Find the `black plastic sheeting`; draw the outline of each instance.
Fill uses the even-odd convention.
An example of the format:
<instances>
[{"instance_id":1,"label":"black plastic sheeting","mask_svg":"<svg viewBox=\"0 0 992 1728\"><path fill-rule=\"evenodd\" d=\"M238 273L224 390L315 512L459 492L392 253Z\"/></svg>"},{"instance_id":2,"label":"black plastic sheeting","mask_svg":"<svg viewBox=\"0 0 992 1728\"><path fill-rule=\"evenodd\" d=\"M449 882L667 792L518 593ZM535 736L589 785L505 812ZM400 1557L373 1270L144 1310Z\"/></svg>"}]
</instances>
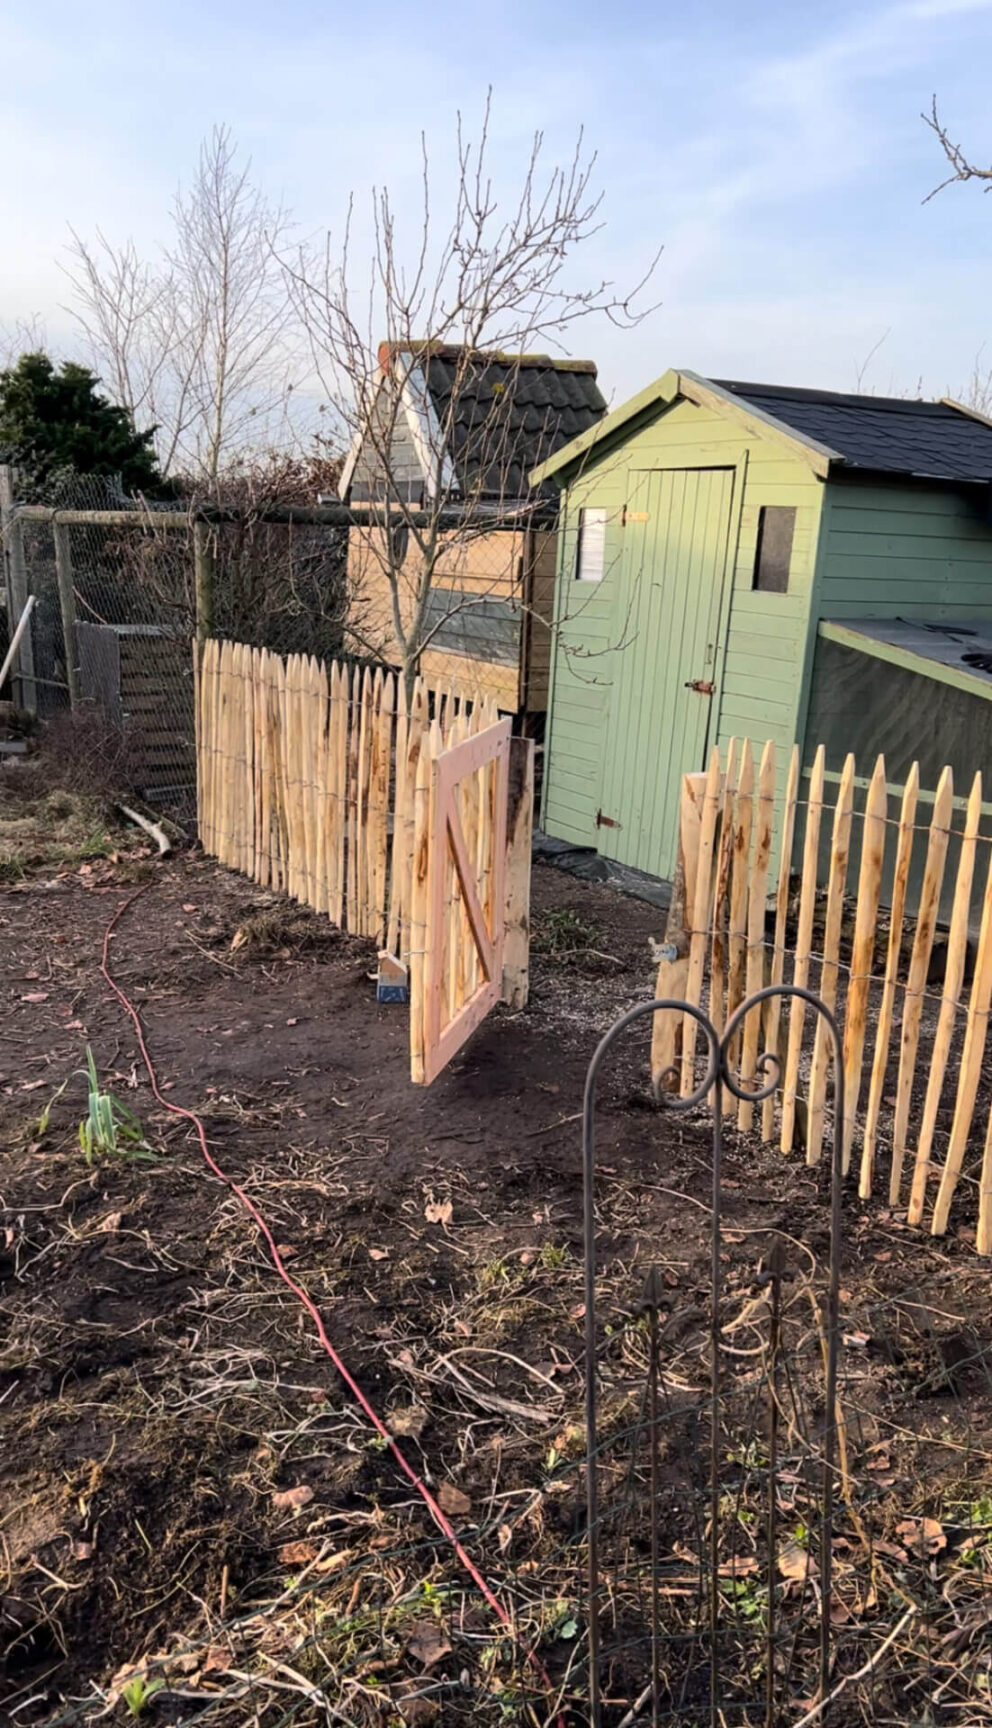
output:
<instances>
[{"instance_id":1,"label":"black plastic sheeting","mask_svg":"<svg viewBox=\"0 0 992 1728\"><path fill-rule=\"evenodd\" d=\"M671 883L602 857L592 848L579 847L535 829L533 839L532 855L535 860L559 869L582 880L608 885L623 893L667 911L671 899Z\"/></svg>"}]
</instances>

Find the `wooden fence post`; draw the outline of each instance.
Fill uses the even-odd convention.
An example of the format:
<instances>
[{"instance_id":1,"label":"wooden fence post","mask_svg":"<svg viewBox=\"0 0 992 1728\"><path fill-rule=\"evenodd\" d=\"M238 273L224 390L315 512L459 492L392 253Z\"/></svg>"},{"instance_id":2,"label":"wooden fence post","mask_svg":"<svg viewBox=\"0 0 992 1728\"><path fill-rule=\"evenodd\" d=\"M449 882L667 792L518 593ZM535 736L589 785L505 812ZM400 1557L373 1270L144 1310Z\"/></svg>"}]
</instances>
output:
<instances>
[{"instance_id":1,"label":"wooden fence post","mask_svg":"<svg viewBox=\"0 0 992 1728\"><path fill-rule=\"evenodd\" d=\"M793 981L797 987L808 987L812 936L816 897L820 832L824 802L825 750L821 744L816 751L810 780L804 841L799 914ZM782 1090L781 1150L787 1155L793 1149L797 1108L798 1077L806 1009L801 1001L793 999L790 1008L786 1065Z\"/></svg>"},{"instance_id":2,"label":"wooden fence post","mask_svg":"<svg viewBox=\"0 0 992 1728\"><path fill-rule=\"evenodd\" d=\"M689 928L694 902L706 775L683 775L681 783L679 852L655 985L655 998L678 1000L686 997L689 960ZM659 1088L664 1081L667 1090L677 1090L679 1079L676 1065L682 1022L674 1011L657 1013L653 1018L651 1053L652 1084Z\"/></svg>"},{"instance_id":3,"label":"wooden fence post","mask_svg":"<svg viewBox=\"0 0 992 1728\"><path fill-rule=\"evenodd\" d=\"M891 1205L896 1206L899 1202L911 1098L918 1048L921 1015L943 879L953 805L953 775L949 766L943 770L936 792L929 835L925 870L909 972L904 997L889 1196Z\"/></svg>"},{"instance_id":4,"label":"wooden fence post","mask_svg":"<svg viewBox=\"0 0 992 1728\"><path fill-rule=\"evenodd\" d=\"M949 1145L932 1217L931 1230L934 1235L945 1234L952 1199L960 1173L971 1127L987 1038L992 987L992 854L990 852L976 965L969 1004L964 1044L960 1064L958 1088Z\"/></svg>"},{"instance_id":5,"label":"wooden fence post","mask_svg":"<svg viewBox=\"0 0 992 1728\"><path fill-rule=\"evenodd\" d=\"M831 853L821 969L818 995L825 1006L832 1010L836 1001L840 942L852 823L855 762L853 755L848 754L842 771L832 830ZM824 1021L818 1014L811 1068L806 1163L811 1166L818 1161L822 1145L827 1073L830 1057L827 1029Z\"/></svg>"},{"instance_id":6,"label":"wooden fence post","mask_svg":"<svg viewBox=\"0 0 992 1728\"><path fill-rule=\"evenodd\" d=\"M735 829L734 816L737 785L737 741L732 737L728 743L716 860L715 882L713 899L710 966L709 1014L715 1029L721 1033L725 1023L726 993L728 970L728 936L729 900Z\"/></svg>"},{"instance_id":7,"label":"wooden fence post","mask_svg":"<svg viewBox=\"0 0 992 1728\"><path fill-rule=\"evenodd\" d=\"M913 1174L907 1220L912 1225L919 1225L923 1217L933 1137L963 983L967 951L972 887L982 809L982 776L979 771L975 776L967 807L952 908L940 1011L930 1059L927 1089Z\"/></svg>"},{"instance_id":8,"label":"wooden fence post","mask_svg":"<svg viewBox=\"0 0 992 1728\"><path fill-rule=\"evenodd\" d=\"M798 745L793 745L786 787L782 829L773 944L769 983L782 984L784 977L785 945L789 900L790 877L800 765ZM782 997L768 999L765 1038L766 1048L777 1060L781 1019ZM773 1092L763 1103L761 1132L764 1142L770 1142L774 1131L775 1097Z\"/></svg>"},{"instance_id":9,"label":"wooden fence post","mask_svg":"<svg viewBox=\"0 0 992 1728\"><path fill-rule=\"evenodd\" d=\"M850 1164L855 1121L860 1094L869 998L875 947L877 916L883 871L887 809L887 790L884 758L879 755L866 795L862 827L862 840L854 934L843 1039L845 1118L843 1128L843 1159L845 1174Z\"/></svg>"},{"instance_id":10,"label":"wooden fence post","mask_svg":"<svg viewBox=\"0 0 992 1728\"><path fill-rule=\"evenodd\" d=\"M66 675L71 710L78 707L81 695L77 664L76 629L76 611L72 569L70 534L69 526L56 518L53 523L56 569L65 657ZM207 638L201 636L200 643Z\"/></svg>"},{"instance_id":11,"label":"wooden fence post","mask_svg":"<svg viewBox=\"0 0 992 1728\"><path fill-rule=\"evenodd\" d=\"M529 975L530 891L534 784L534 742L529 739L514 737L510 741L508 767L506 870L505 875L505 912L502 993L502 1002L515 1009L523 1009L528 1001Z\"/></svg>"},{"instance_id":12,"label":"wooden fence post","mask_svg":"<svg viewBox=\"0 0 992 1728\"><path fill-rule=\"evenodd\" d=\"M864 1130L859 1187L859 1196L865 1200L871 1196L878 1123L888 1059L896 988L902 949L902 936L910 866L912 857L919 786L919 766L914 761L904 787L899 823L893 879L889 934L884 981L875 1036L875 1047Z\"/></svg>"},{"instance_id":13,"label":"wooden fence post","mask_svg":"<svg viewBox=\"0 0 992 1728\"><path fill-rule=\"evenodd\" d=\"M194 584L195 606L195 633L201 643L214 633L214 562L208 523L198 520L194 524Z\"/></svg>"},{"instance_id":14,"label":"wooden fence post","mask_svg":"<svg viewBox=\"0 0 992 1728\"><path fill-rule=\"evenodd\" d=\"M719 747L713 747L705 784L690 938L685 1001L697 1007L701 1000L711 905L714 845L720 802L721 780L721 763ZM685 1015L683 1023L681 1096L690 1096L694 1088L694 1064L698 1027L693 1015Z\"/></svg>"},{"instance_id":15,"label":"wooden fence post","mask_svg":"<svg viewBox=\"0 0 992 1728\"><path fill-rule=\"evenodd\" d=\"M14 470L7 465L0 465L0 524L2 528L6 568L6 584L9 634L11 639L27 604L28 594L28 581L24 554L23 525L14 510L13 499ZM34 714L37 709L37 693L34 679L33 624L30 619L18 645L17 706Z\"/></svg>"},{"instance_id":16,"label":"wooden fence post","mask_svg":"<svg viewBox=\"0 0 992 1728\"><path fill-rule=\"evenodd\" d=\"M771 851L774 805L775 761L774 744L769 740L764 746L759 767L753 867L749 887L747 922L746 989L748 997L761 990L764 980L764 947L767 891ZM763 1015L759 1008L749 1013L742 1029L741 1081L746 1085L753 1085L757 1077L756 1066ZM741 1100L738 1111L738 1126L742 1131L752 1128L755 1106L749 1100Z\"/></svg>"}]
</instances>

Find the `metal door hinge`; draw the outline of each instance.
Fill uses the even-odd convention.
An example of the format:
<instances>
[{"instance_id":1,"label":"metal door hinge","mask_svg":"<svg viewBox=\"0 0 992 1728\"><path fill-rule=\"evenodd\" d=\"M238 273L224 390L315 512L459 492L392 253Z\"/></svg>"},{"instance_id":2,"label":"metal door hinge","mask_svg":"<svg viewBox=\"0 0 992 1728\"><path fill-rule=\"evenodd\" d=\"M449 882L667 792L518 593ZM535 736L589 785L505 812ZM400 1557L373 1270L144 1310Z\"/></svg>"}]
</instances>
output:
<instances>
[{"instance_id":1,"label":"metal door hinge","mask_svg":"<svg viewBox=\"0 0 992 1728\"><path fill-rule=\"evenodd\" d=\"M605 827L619 829L623 826L621 823L603 813L602 810L598 810L595 819L597 827Z\"/></svg>"},{"instance_id":2,"label":"metal door hinge","mask_svg":"<svg viewBox=\"0 0 992 1728\"><path fill-rule=\"evenodd\" d=\"M697 693L707 695L711 695L715 693L715 684L712 680L698 679L686 681L684 687Z\"/></svg>"}]
</instances>

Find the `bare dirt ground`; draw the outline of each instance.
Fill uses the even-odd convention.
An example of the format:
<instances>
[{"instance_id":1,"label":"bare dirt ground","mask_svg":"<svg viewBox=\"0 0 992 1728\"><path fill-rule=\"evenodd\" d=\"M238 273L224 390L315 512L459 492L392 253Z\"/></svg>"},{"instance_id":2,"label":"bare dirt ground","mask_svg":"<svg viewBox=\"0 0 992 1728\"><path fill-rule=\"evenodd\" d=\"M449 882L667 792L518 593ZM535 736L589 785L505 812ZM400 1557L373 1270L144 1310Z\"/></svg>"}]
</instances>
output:
<instances>
[{"instance_id":1,"label":"bare dirt ground","mask_svg":"<svg viewBox=\"0 0 992 1728\"><path fill-rule=\"evenodd\" d=\"M372 950L192 853L159 861L122 838L117 854L11 871L0 901L0 1199L0 1712L12 1725L125 1719L244 1722L421 1722L490 1721L581 1721L583 1304L579 1112L584 1071L600 1032L653 985L648 937L661 934L654 909L546 869L535 870L533 995L525 1013L496 1012L429 1091L409 1085L406 1010L375 1005ZM847 1199L844 1293L850 1465L862 1484L840 1526L848 1551L835 1619L862 1637L835 1672L848 1673L909 1612L899 1643L902 1721L989 1721L989 1540L992 1523L992 1395L984 1351L992 1339L989 1271L955 1235L936 1245ZM648 1265L659 1267L677 1336L666 1369L688 1401L705 1399L710 1123L655 1111L647 1094L644 1041L631 1040L603 1080L598 1152L606 1429L628 1426L644 1377L636 1310ZM827 1237L822 1177L731 1134L726 1153L724 1264L733 1373L753 1368L756 1273L775 1231L786 1236L798 1352L819 1349L808 1295L821 1275ZM207 1170L191 1127L154 1102L131 1027L98 971L110 917L139 888L109 947L114 974L139 1007L164 1094L202 1112L213 1156L266 1214L286 1263L320 1309L332 1344L453 1519L479 1568L512 1607L516 1644L497 1629L393 1459L354 1404L234 1193ZM138 1117L156 1157L85 1160L75 1134L86 1107L85 1046L91 1045L101 1078ZM667 1448L664 1551L684 1574L704 1544L686 1485L696 1481L700 1434L682 1422ZM761 1461L740 1458L733 1516L738 1564L756 1551ZM738 1624L762 1627L766 1613L752 1562L729 1583ZM610 1721L619 1721L644 1676L645 1653L616 1659ZM793 1427L815 1418L813 1393L796 1395ZM789 1540L804 1542L795 1486Z\"/></svg>"}]
</instances>

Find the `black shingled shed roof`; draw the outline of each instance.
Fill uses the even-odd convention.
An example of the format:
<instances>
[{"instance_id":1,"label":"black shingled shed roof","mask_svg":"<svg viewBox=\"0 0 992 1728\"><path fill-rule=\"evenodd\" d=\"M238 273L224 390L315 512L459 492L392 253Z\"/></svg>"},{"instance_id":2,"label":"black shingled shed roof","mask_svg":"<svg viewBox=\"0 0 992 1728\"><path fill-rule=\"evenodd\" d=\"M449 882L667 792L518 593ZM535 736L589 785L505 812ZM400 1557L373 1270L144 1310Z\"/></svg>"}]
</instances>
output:
<instances>
[{"instance_id":1,"label":"black shingled shed roof","mask_svg":"<svg viewBox=\"0 0 992 1728\"><path fill-rule=\"evenodd\" d=\"M465 362L464 349L426 346L422 364L427 386L440 426L448 426L453 386L459 382L448 444L461 491L473 493L480 487L484 497L526 497L530 471L599 421L606 412L606 403L598 387L596 365L590 361L557 360L545 355L511 355L481 351L469 357L469 377L458 375ZM493 413L494 400L499 398L505 412Z\"/></svg>"},{"instance_id":2,"label":"black shingled shed roof","mask_svg":"<svg viewBox=\"0 0 992 1728\"><path fill-rule=\"evenodd\" d=\"M885 398L715 379L716 386L835 453L848 468L965 482L992 481L992 426L947 402Z\"/></svg>"}]
</instances>

